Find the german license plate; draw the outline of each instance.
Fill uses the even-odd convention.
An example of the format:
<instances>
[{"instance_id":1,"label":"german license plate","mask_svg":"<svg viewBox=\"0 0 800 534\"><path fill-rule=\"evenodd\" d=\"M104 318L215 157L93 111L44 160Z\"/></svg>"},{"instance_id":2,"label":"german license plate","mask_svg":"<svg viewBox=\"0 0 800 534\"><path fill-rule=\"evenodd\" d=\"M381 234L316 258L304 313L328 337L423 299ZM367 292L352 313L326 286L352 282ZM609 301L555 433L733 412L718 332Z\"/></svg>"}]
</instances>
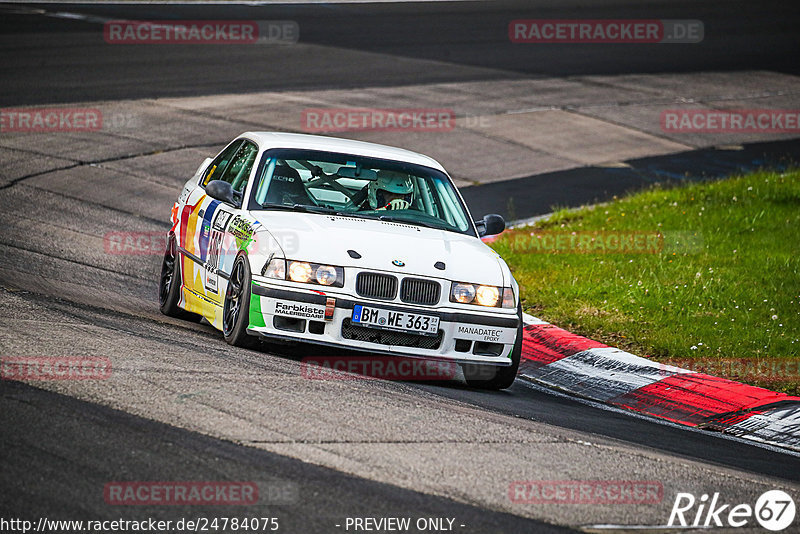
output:
<instances>
[{"instance_id":1,"label":"german license plate","mask_svg":"<svg viewBox=\"0 0 800 534\"><path fill-rule=\"evenodd\" d=\"M352 323L390 330L409 332L426 335L436 335L438 331L439 317L406 312L402 312L370 307L359 305L354 305Z\"/></svg>"}]
</instances>

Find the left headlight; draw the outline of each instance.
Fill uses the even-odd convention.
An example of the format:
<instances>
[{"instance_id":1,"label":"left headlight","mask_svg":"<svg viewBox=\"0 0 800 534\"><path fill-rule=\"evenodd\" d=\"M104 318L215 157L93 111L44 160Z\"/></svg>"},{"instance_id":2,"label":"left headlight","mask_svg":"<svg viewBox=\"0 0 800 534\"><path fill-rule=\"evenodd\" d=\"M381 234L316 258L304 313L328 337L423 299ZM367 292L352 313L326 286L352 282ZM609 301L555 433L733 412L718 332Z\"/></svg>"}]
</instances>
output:
<instances>
[{"instance_id":1,"label":"left headlight","mask_svg":"<svg viewBox=\"0 0 800 534\"><path fill-rule=\"evenodd\" d=\"M510 287L501 287L460 282L454 282L451 284L450 301L465 304L471 304L489 307L494 307L513 308L515 305L513 291Z\"/></svg>"},{"instance_id":2,"label":"left headlight","mask_svg":"<svg viewBox=\"0 0 800 534\"><path fill-rule=\"evenodd\" d=\"M332 287L343 287L344 279L344 272L342 267L328 265L302 261L278 259L274 258L267 265L264 270L264 276L271 278L288 280L296 282L315 284Z\"/></svg>"}]
</instances>

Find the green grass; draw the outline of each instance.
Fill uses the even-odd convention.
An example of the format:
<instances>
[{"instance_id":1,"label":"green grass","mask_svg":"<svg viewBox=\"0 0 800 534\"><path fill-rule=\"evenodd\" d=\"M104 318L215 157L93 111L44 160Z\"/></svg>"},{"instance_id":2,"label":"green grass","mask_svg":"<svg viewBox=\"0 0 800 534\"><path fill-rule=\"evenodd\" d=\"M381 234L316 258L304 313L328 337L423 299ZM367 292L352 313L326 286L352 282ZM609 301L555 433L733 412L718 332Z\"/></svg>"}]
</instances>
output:
<instances>
[{"instance_id":1,"label":"green grass","mask_svg":"<svg viewBox=\"0 0 800 534\"><path fill-rule=\"evenodd\" d=\"M800 169L783 172L760 172L712 182L695 183L674 188L657 187L599 206L559 211L534 226L505 232L491 246L506 259L521 286L524 310L561 327L639 355L665 362L687 363L688 358L711 364L720 359L743 359L786 367L789 376L759 376L755 373L728 373L731 378L791 393L798 394L797 359L800 349ZM541 231L562 232L627 231L662 232L665 244L661 252L644 254L616 253L532 253L530 233ZM719 368L710 368L710 374L723 375Z\"/></svg>"}]
</instances>

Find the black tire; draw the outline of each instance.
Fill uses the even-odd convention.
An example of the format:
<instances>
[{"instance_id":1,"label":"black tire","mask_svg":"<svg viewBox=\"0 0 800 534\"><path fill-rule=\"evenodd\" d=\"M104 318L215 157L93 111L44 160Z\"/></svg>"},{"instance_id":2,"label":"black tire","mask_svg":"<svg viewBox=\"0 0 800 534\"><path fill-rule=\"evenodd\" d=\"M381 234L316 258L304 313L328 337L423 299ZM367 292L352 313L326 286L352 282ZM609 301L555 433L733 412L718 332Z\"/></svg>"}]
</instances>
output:
<instances>
[{"instance_id":1,"label":"black tire","mask_svg":"<svg viewBox=\"0 0 800 534\"><path fill-rule=\"evenodd\" d=\"M517 337L511 353L512 365L503 367L490 366L477 364L463 364L462 368L466 382L469 386L482 389L497 390L505 389L509 387L514 383L520 363L522 346L522 332L523 328L521 303L518 308L519 325L517 331Z\"/></svg>"},{"instance_id":2,"label":"black tire","mask_svg":"<svg viewBox=\"0 0 800 534\"><path fill-rule=\"evenodd\" d=\"M250 348L257 344L257 338L248 335L246 331L249 321L251 273L249 265L249 261L245 255L240 254L234 263L228 283L223 308L223 334L226 342L233 346Z\"/></svg>"},{"instance_id":3,"label":"black tire","mask_svg":"<svg viewBox=\"0 0 800 534\"><path fill-rule=\"evenodd\" d=\"M177 318L199 322L201 318L200 315L186 311L178 306L180 296L181 278L180 263L177 256L177 247L174 234L171 234L168 238L167 247L164 256L159 284L159 293L160 311L165 315Z\"/></svg>"}]
</instances>

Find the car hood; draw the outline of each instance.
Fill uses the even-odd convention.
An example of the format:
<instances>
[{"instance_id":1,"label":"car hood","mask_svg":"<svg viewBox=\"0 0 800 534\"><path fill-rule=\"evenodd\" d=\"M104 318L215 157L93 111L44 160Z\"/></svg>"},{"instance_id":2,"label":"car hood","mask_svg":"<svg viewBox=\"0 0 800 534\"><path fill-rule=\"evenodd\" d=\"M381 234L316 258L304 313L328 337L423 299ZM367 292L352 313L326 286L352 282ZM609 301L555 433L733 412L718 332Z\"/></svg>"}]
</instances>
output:
<instances>
[{"instance_id":1,"label":"car hood","mask_svg":"<svg viewBox=\"0 0 800 534\"><path fill-rule=\"evenodd\" d=\"M477 238L457 233L400 223L327 215L272 211L254 211L250 213L281 244L286 258L350 267L355 267L468 282L501 286L510 284L510 274L506 265L494 251ZM349 255L348 250L356 251L362 257L356 260ZM443 271L433 266L438 261L446 264ZM402 267L394 265L393 260L405 263Z\"/></svg>"}]
</instances>

